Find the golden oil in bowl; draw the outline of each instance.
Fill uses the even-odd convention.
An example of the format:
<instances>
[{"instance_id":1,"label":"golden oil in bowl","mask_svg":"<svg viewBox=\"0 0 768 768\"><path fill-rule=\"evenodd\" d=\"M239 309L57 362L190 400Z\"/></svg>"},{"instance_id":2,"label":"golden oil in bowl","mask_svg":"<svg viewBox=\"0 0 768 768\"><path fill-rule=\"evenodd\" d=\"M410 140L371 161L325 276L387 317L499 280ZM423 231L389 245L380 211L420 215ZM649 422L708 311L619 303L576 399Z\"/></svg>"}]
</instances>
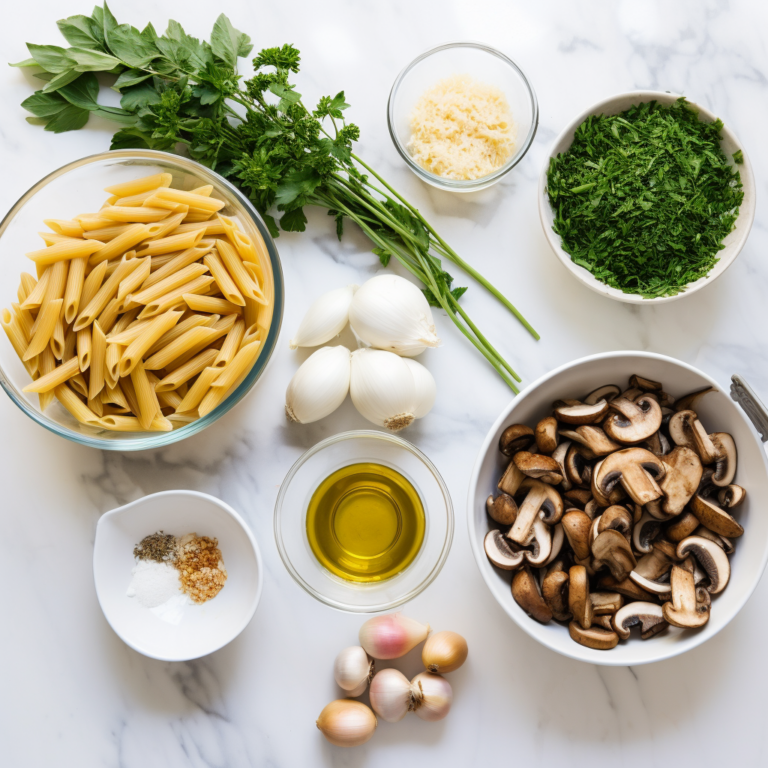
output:
<instances>
[{"instance_id":1,"label":"golden oil in bowl","mask_svg":"<svg viewBox=\"0 0 768 768\"><path fill-rule=\"evenodd\" d=\"M376 463L359 463L340 468L324 480L312 495L307 512L307 534L311 550L319 562L332 573L345 580L359 582L375 582L389 579L406 569L416 557L423 543L426 523L424 509L418 492L404 476L390 467Z\"/></svg>"}]
</instances>

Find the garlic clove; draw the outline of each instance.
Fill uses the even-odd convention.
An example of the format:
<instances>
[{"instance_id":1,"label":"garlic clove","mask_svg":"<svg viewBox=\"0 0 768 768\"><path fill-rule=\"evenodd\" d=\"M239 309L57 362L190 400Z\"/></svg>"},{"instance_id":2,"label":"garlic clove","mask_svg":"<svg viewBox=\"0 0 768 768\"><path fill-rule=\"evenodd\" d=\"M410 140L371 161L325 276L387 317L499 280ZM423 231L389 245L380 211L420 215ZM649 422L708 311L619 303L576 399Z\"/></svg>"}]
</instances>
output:
<instances>
[{"instance_id":1,"label":"garlic clove","mask_svg":"<svg viewBox=\"0 0 768 768\"><path fill-rule=\"evenodd\" d=\"M358 285L349 285L345 287L333 290L322 295L309 307L294 337L290 340L289 345L292 350L300 347L312 347L324 344L338 335L348 323L350 306L355 293L358 289Z\"/></svg>"},{"instance_id":2,"label":"garlic clove","mask_svg":"<svg viewBox=\"0 0 768 768\"><path fill-rule=\"evenodd\" d=\"M296 371L287 388L285 411L289 420L305 424L313 422L325 417L337 409L344 400L349 389L351 368L350 352L345 346L322 347L313 353Z\"/></svg>"},{"instance_id":3,"label":"garlic clove","mask_svg":"<svg viewBox=\"0 0 768 768\"><path fill-rule=\"evenodd\" d=\"M452 688L446 679L433 673L423 672L416 676L411 682L411 693L413 700L413 710L423 721L438 721L444 718L450 710L452 699Z\"/></svg>"},{"instance_id":4,"label":"garlic clove","mask_svg":"<svg viewBox=\"0 0 768 768\"><path fill-rule=\"evenodd\" d=\"M430 630L429 625L422 624L399 613L394 613L375 617L365 622L359 632L360 644L367 653L375 659L393 659L401 657L427 638Z\"/></svg>"},{"instance_id":5,"label":"garlic clove","mask_svg":"<svg viewBox=\"0 0 768 768\"><path fill-rule=\"evenodd\" d=\"M317 727L331 744L342 747L350 747L362 745L371 738L377 726L377 720L371 709L361 702L350 699L339 699L328 704L322 711L316 722Z\"/></svg>"},{"instance_id":6,"label":"garlic clove","mask_svg":"<svg viewBox=\"0 0 768 768\"><path fill-rule=\"evenodd\" d=\"M357 349L352 354L350 384L350 391L353 403L361 415L376 425L385 427L393 431L398 431L413 422L416 397L416 384L413 376L404 359L393 353L374 349Z\"/></svg>"},{"instance_id":7,"label":"garlic clove","mask_svg":"<svg viewBox=\"0 0 768 768\"><path fill-rule=\"evenodd\" d=\"M442 674L454 671L463 665L468 655L468 648L466 640L457 633L449 631L443 631L432 635L428 638L422 651L422 661L429 672Z\"/></svg>"},{"instance_id":8,"label":"garlic clove","mask_svg":"<svg viewBox=\"0 0 768 768\"><path fill-rule=\"evenodd\" d=\"M387 273L378 275L365 282L355 294L349 309L349 319L356 336L372 346L409 357L418 355L428 347L437 347L439 343L430 307L422 291L409 281L397 275Z\"/></svg>"},{"instance_id":9,"label":"garlic clove","mask_svg":"<svg viewBox=\"0 0 768 768\"><path fill-rule=\"evenodd\" d=\"M403 361L409 369L414 379L416 391L413 411L414 418L419 419L425 416L433 407L436 397L436 382L430 371L421 364L412 359L404 358Z\"/></svg>"},{"instance_id":10,"label":"garlic clove","mask_svg":"<svg viewBox=\"0 0 768 768\"><path fill-rule=\"evenodd\" d=\"M370 699L372 708L377 715L387 722L398 722L403 719L412 706L411 685L407 678L399 670L388 668L377 673L372 680L370 690Z\"/></svg>"},{"instance_id":11,"label":"garlic clove","mask_svg":"<svg viewBox=\"0 0 768 768\"><path fill-rule=\"evenodd\" d=\"M338 685L345 691L348 696L355 697L360 695L366 690L367 686L373 675L375 662L369 658L364 649L359 646L354 646L343 649L336 658L334 665L334 677Z\"/></svg>"}]
</instances>

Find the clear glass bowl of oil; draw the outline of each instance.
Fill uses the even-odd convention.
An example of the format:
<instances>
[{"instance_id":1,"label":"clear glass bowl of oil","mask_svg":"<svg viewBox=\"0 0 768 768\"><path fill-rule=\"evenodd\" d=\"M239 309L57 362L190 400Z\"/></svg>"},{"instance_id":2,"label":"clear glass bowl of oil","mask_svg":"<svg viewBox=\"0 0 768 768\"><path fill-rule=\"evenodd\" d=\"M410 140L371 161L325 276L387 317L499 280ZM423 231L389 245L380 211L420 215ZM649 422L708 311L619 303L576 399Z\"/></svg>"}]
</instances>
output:
<instances>
[{"instance_id":1,"label":"clear glass bowl of oil","mask_svg":"<svg viewBox=\"0 0 768 768\"><path fill-rule=\"evenodd\" d=\"M449 491L438 471L426 456L409 442L388 433L367 430L345 432L324 440L302 455L285 477L276 502L274 523L276 542L284 564L297 583L316 599L340 610L355 612L373 612L391 609L415 597L437 577L449 553L453 535L454 517Z\"/></svg>"}]
</instances>

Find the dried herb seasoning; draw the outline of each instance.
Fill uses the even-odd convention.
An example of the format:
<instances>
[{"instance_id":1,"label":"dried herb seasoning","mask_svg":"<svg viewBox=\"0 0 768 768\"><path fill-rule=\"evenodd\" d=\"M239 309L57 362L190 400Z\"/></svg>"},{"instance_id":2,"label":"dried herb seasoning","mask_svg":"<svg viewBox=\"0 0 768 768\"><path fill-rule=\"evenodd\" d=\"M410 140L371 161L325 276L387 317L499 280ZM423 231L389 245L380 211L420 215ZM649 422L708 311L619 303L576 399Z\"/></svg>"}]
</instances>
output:
<instances>
[{"instance_id":1,"label":"dried herb seasoning","mask_svg":"<svg viewBox=\"0 0 768 768\"><path fill-rule=\"evenodd\" d=\"M639 294L646 298L675 295L713 269L723 240L733 229L743 197L740 177L720 147L722 121L703 123L683 97L668 107L655 101L639 104L617 115L590 116L577 128L571 148L549 161L547 194L555 212L554 231L562 237L562 246L575 263L589 270L597 279L624 292ZM740 152L735 153L734 163L744 162Z\"/></svg>"},{"instance_id":2,"label":"dried herb seasoning","mask_svg":"<svg viewBox=\"0 0 768 768\"><path fill-rule=\"evenodd\" d=\"M135 548L133 552L134 556L142 560L153 560L159 562L172 562L176 560L177 554L177 541L176 537L170 534L165 534L162 530L145 537Z\"/></svg>"}]
</instances>

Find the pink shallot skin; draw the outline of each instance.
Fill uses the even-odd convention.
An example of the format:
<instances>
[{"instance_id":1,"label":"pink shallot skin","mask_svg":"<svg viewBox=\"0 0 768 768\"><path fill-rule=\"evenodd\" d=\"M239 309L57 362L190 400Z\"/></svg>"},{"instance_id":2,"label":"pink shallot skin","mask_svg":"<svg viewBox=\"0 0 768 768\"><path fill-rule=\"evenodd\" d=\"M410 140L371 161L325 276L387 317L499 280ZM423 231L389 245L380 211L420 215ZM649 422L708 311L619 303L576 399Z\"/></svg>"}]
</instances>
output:
<instances>
[{"instance_id":1,"label":"pink shallot skin","mask_svg":"<svg viewBox=\"0 0 768 768\"><path fill-rule=\"evenodd\" d=\"M375 617L366 622L360 630L360 643L369 655L376 659L386 660L398 658L404 655L425 639L429 632L429 625L424 625L399 613Z\"/></svg>"}]
</instances>

